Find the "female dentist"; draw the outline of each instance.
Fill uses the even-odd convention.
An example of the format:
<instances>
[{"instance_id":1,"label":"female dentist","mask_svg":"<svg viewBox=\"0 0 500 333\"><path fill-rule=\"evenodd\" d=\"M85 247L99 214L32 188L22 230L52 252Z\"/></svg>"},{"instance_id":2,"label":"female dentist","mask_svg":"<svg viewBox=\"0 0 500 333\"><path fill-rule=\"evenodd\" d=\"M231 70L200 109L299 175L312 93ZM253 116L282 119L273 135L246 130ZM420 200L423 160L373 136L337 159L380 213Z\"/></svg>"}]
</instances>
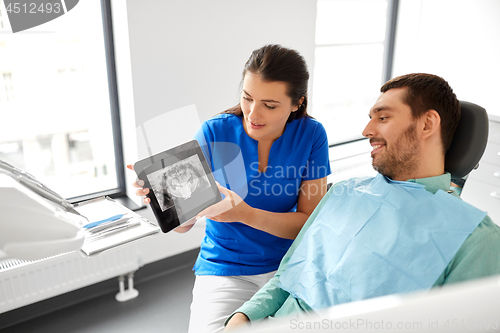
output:
<instances>
[{"instance_id":1,"label":"female dentist","mask_svg":"<svg viewBox=\"0 0 500 333\"><path fill-rule=\"evenodd\" d=\"M330 171L327 136L323 126L307 114L307 90L309 75L305 61L298 52L278 45L267 45L252 52L244 67L240 104L204 122L195 135L213 169L215 179L226 187L218 185L220 192L225 196L223 200L199 213L197 217L206 217L206 234L201 244L201 249L194 267L196 277L193 293L189 333L222 332L224 319L245 302L273 276L282 258L306 221L327 190L326 178ZM221 172L215 172L216 166L224 166L228 148L233 146L238 147L244 166L239 181L231 183ZM188 231L193 225L185 224L175 229L178 233ZM136 193L141 196L148 194L150 189L140 188ZM136 188L144 185L135 183ZM149 204L149 197L143 200Z\"/></svg>"}]
</instances>

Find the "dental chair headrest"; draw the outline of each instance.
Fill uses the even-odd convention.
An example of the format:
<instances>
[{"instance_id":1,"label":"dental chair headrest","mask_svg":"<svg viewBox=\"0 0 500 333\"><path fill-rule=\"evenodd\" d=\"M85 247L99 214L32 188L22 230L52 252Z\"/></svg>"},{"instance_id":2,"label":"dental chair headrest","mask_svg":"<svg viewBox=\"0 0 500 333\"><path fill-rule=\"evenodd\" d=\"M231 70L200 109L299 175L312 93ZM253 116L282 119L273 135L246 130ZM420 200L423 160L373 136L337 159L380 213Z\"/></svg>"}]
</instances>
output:
<instances>
[{"instance_id":1,"label":"dental chair headrest","mask_svg":"<svg viewBox=\"0 0 500 333\"><path fill-rule=\"evenodd\" d=\"M487 114L485 109L475 104L468 102L460 101L461 111L461 117L452 142L445 158L445 170L451 173L451 179L460 179L469 174L472 170L476 168L485 150L487 144L489 123Z\"/></svg>"}]
</instances>

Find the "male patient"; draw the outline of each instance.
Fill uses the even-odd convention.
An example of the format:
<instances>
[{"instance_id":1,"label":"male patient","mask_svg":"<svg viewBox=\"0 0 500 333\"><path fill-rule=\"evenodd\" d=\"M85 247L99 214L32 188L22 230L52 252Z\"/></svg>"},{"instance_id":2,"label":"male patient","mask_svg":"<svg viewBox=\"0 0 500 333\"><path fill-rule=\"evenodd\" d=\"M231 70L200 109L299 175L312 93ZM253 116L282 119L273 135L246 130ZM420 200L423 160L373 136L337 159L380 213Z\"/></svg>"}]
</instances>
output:
<instances>
[{"instance_id":1,"label":"male patient","mask_svg":"<svg viewBox=\"0 0 500 333\"><path fill-rule=\"evenodd\" d=\"M227 320L227 327L235 327L244 322L259 320L269 316L280 317L303 311L316 310L343 303L391 294L423 290L451 283L500 274L500 230L485 213L460 200L456 194L450 191L450 174L445 172L445 153L450 145L460 117L459 102L445 79L429 74L409 74L392 79L381 87L382 94L369 112L370 119L362 134L369 139L372 147L373 166L379 173L376 177L350 179L331 188L310 217L282 261L275 276Z\"/></svg>"}]
</instances>

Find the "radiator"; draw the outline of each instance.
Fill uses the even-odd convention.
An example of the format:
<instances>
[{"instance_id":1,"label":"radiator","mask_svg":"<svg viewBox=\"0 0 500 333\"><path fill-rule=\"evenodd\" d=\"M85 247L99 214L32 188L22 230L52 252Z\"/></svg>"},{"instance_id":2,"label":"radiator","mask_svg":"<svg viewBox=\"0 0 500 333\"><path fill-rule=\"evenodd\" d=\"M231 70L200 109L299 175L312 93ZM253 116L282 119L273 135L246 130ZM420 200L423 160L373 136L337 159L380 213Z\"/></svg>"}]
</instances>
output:
<instances>
[{"instance_id":1,"label":"radiator","mask_svg":"<svg viewBox=\"0 0 500 333\"><path fill-rule=\"evenodd\" d=\"M19 262L14 266L0 271L0 314L32 303L33 303L84 287L139 269L138 250L134 244L129 244L100 254L94 257L86 258L75 252L62 254L45 259L32 262Z\"/></svg>"},{"instance_id":2,"label":"radiator","mask_svg":"<svg viewBox=\"0 0 500 333\"><path fill-rule=\"evenodd\" d=\"M103 252L95 256L87 257L76 252L65 253L41 260L26 262L16 262L13 267L4 267L0 272L0 314L27 305L81 288L135 271L146 264L198 248L204 235L205 223L198 222L188 233L182 234L171 232L166 234L160 233L137 240ZM140 213L147 218L154 218L150 212Z\"/></svg>"}]
</instances>

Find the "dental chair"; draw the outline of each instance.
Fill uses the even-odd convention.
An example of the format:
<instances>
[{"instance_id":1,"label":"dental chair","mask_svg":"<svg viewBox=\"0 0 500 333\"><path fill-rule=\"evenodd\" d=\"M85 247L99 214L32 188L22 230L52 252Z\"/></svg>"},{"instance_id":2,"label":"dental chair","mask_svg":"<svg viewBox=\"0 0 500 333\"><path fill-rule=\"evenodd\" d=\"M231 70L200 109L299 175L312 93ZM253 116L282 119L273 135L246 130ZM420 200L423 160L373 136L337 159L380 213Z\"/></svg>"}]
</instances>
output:
<instances>
[{"instance_id":1,"label":"dental chair","mask_svg":"<svg viewBox=\"0 0 500 333\"><path fill-rule=\"evenodd\" d=\"M464 101L460 101L461 111L461 117L452 142L450 147L445 157L445 170L451 174L452 182L461 188L463 188L468 175L473 170L477 169L480 160L485 150L487 144L489 124L488 116L485 109L475 104Z\"/></svg>"}]
</instances>

